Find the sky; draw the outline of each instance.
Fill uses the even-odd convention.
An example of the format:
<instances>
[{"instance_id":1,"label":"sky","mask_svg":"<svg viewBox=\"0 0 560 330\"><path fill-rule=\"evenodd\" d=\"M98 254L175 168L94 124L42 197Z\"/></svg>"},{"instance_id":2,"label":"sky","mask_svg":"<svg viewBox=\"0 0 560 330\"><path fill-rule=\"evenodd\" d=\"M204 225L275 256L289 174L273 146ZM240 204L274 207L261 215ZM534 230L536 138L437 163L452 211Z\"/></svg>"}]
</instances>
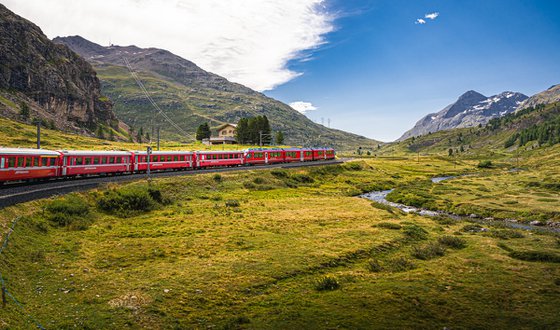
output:
<instances>
[{"instance_id":1,"label":"sky","mask_svg":"<svg viewBox=\"0 0 560 330\"><path fill-rule=\"evenodd\" d=\"M426 114L439 111L470 89L489 96L506 91L516 91L530 96L560 82L560 0L526 0L241 0L0 0L9 9L39 25L48 37L78 35L102 45L132 45L163 48L194 62L205 70L216 73L287 103L316 122L383 141L394 141Z\"/></svg>"}]
</instances>

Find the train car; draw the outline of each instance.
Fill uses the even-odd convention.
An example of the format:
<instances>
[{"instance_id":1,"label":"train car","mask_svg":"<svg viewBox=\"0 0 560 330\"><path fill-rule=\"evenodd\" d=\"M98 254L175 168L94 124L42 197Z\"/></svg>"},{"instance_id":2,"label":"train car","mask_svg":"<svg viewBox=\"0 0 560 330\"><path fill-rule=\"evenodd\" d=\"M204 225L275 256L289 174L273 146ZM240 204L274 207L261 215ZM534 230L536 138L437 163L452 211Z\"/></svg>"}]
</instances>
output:
<instances>
[{"instance_id":1,"label":"train car","mask_svg":"<svg viewBox=\"0 0 560 330\"><path fill-rule=\"evenodd\" d=\"M177 170L192 169L194 165L194 153L186 151L152 151L150 158L150 171ZM137 151L133 153L133 168L134 172L143 172L147 171L148 162L147 161L147 151Z\"/></svg>"},{"instance_id":2,"label":"train car","mask_svg":"<svg viewBox=\"0 0 560 330\"><path fill-rule=\"evenodd\" d=\"M303 155L303 160L301 161L312 161L314 160L313 155L313 150L311 149L307 149L303 148L299 150L301 150Z\"/></svg>"},{"instance_id":3,"label":"train car","mask_svg":"<svg viewBox=\"0 0 560 330\"><path fill-rule=\"evenodd\" d=\"M326 148L325 152L326 154L326 158L324 158L328 160L332 159L335 159L335 150L332 148Z\"/></svg>"},{"instance_id":4,"label":"train car","mask_svg":"<svg viewBox=\"0 0 560 330\"><path fill-rule=\"evenodd\" d=\"M312 151L313 160L325 160L326 158L326 149L322 148L313 148Z\"/></svg>"},{"instance_id":5,"label":"train car","mask_svg":"<svg viewBox=\"0 0 560 330\"><path fill-rule=\"evenodd\" d=\"M61 173L62 176L81 176L101 174L115 174L132 172L133 168L132 152L120 151L70 151L64 150L59 152L62 154Z\"/></svg>"},{"instance_id":6,"label":"train car","mask_svg":"<svg viewBox=\"0 0 560 330\"><path fill-rule=\"evenodd\" d=\"M11 181L30 180L50 178L56 177L60 175L59 170L59 163L62 155L58 152L39 149L2 148L0 148L0 183Z\"/></svg>"},{"instance_id":7,"label":"train car","mask_svg":"<svg viewBox=\"0 0 560 330\"><path fill-rule=\"evenodd\" d=\"M284 161L287 162L299 162L303 161L303 154L302 149L294 148L291 148L287 149L283 149L284 153Z\"/></svg>"},{"instance_id":8,"label":"train car","mask_svg":"<svg viewBox=\"0 0 560 330\"><path fill-rule=\"evenodd\" d=\"M244 155L243 151L196 151L195 154L195 160L196 168L217 167L240 166L245 163Z\"/></svg>"},{"instance_id":9,"label":"train car","mask_svg":"<svg viewBox=\"0 0 560 330\"><path fill-rule=\"evenodd\" d=\"M249 149L244 151L245 163L251 165L280 163L285 162L285 154L284 150L280 149Z\"/></svg>"}]
</instances>

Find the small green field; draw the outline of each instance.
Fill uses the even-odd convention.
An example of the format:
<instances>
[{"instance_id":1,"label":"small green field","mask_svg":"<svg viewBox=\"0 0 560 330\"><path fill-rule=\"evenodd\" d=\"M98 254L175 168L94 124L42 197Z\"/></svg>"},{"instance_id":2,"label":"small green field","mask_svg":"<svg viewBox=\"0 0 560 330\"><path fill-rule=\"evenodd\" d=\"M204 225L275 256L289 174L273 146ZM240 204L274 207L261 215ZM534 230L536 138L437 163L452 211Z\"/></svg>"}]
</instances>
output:
<instances>
[{"instance_id":1,"label":"small green field","mask_svg":"<svg viewBox=\"0 0 560 330\"><path fill-rule=\"evenodd\" d=\"M302 169L251 171L158 179L149 186L144 182L108 187L86 193L29 203L0 210L1 233L6 233L13 218L21 217L0 260L0 270L10 293L22 303L24 313L11 300L1 312L0 325L6 328L30 328L34 324L27 313L48 329L144 328L155 329L213 328L222 329L444 328L461 329L484 328L560 328L560 235L549 232L529 231L409 214L357 197L362 192L412 186L439 175L470 175L436 184L450 191L441 202L432 188L433 203L472 203L468 192L482 185L492 192L517 193L516 199L532 198L555 199L545 195L547 187L520 188L532 175L544 180L547 172L556 173L554 158L536 155L534 160L524 162L523 180L511 180L505 163L496 162L496 168L477 169L478 160L454 162L443 157L373 158L333 166ZM505 203L501 206L512 212L522 212L524 203Z\"/></svg>"}]
</instances>

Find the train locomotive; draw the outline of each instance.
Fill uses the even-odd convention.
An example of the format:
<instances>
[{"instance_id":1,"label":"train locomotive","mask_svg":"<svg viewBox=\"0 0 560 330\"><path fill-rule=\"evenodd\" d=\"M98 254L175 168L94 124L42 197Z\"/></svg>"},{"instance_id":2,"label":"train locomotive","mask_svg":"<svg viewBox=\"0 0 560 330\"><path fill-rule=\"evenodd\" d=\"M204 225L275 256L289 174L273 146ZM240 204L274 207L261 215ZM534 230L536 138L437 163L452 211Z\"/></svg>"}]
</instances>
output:
<instances>
[{"instance_id":1,"label":"train locomotive","mask_svg":"<svg viewBox=\"0 0 560 330\"><path fill-rule=\"evenodd\" d=\"M53 151L41 149L0 148L0 184L12 181L27 181L46 180L54 178L61 178L82 177L96 175L115 175L141 173L146 172L149 166L150 171L192 170L219 167L262 165L282 163L328 160L335 158L335 150L331 148L288 148L254 149L223 151L155 151L149 154L149 160L147 151L75 151L69 150Z\"/></svg>"}]
</instances>

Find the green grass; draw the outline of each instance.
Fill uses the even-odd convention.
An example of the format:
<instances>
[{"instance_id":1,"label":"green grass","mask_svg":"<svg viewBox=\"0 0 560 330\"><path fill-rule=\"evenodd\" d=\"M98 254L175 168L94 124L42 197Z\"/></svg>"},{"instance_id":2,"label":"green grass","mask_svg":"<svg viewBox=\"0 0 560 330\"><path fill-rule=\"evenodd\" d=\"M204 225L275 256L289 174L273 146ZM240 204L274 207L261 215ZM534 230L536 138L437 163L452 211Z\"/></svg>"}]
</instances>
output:
<instances>
[{"instance_id":1,"label":"green grass","mask_svg":"<svg viewBox=\"0 0 560 330\"><path fill-rule=\"evenodd\" d=\"M555 282L560 276L560 269L543 256L558 256L559 245L557 236L534 233L506 241L508 250L500 247L505 240L490 234L505 229L489 226L487 232L474 231L456 236L467 223L463 221L441 224L435 219L372 207L369 201L352 195L371 187L400 187L453 171L453 164L435 157L429 165L401 159L369 159L352 165L301 169L221 173L219 179L213 174L156 179L150 188L143 182L114 186L61 198L27 203L0 211L3 233L16 215L24 216L12 235L7 249L0 257L0 269L11 293L23 303L26 311L48 328L318 328L483 328L490 324L497 328L556 328L560 326L556 310L560 300L560 288ZM50 213L81 214L90 224L79 231L49 221ZM9 302L2 316L3 327L28 328L33 325ZM150 207L128 213L128 202L117 202L129 194L134 201L151 199ZM413 252L433 245L446 246L445 254L434 253L425 258L413 258ZM538 257L519 257L511 251L538 251ZM108 197L112 206L106 209L99 204ZM460 187L470 190L469 179ZM152 196L149 189L160 192Z\"/></svg>"}]
</instances>

